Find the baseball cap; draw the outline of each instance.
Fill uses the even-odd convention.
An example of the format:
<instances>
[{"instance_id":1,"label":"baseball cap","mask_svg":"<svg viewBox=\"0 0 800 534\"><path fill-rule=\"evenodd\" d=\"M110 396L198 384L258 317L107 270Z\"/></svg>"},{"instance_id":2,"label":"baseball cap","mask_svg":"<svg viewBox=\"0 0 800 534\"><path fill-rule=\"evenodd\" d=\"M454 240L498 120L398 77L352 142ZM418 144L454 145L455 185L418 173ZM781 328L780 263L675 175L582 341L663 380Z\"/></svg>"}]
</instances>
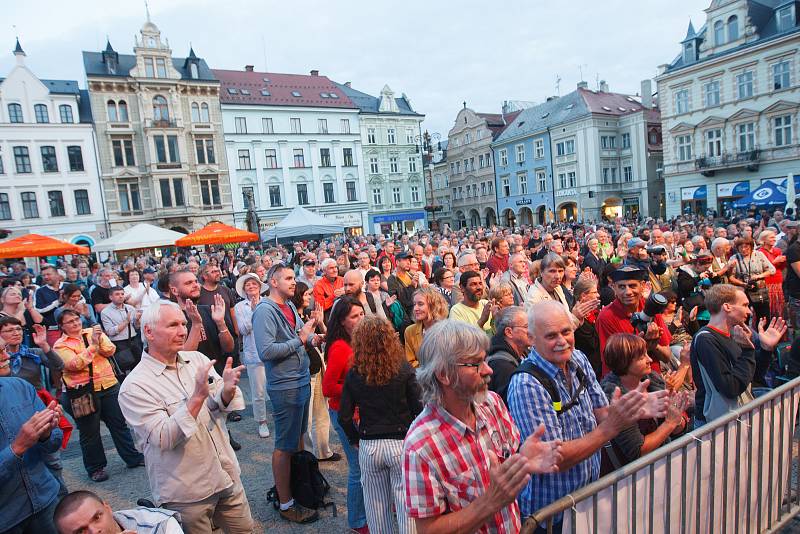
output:
<instances>
[{"instance_id":1,"label":"baseball cap","mask_svg":"<svg viewBox=\"0 0 800 534\"><path fill-rule=\"evenodd\" d=\"M643 246L641 247L647 246L647 242L640 238L636 237L633 238L628 240L627 245L627 249L631 249L638 246Z\"/></svg>"}]
</instances>

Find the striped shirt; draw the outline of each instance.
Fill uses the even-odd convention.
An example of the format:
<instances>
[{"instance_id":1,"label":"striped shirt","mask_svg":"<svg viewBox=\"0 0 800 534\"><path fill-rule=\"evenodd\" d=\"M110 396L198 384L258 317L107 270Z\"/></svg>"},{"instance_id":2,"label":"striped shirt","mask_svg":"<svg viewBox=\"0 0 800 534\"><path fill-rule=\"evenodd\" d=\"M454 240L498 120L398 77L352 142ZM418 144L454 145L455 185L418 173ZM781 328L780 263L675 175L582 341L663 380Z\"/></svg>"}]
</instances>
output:
<instances>
[{"instance_id":1,"label":"striped shirt","mask_svg":"<svg viewBox=\"0 0 800 534\"><path fill-rule=\"evenodd\" d=\"M519 433L501 399L496 393L489 391L486 402L472 405L477 419L474 431L439 405L428 404L411 425L403 446L404 458L403 470L406 505L410 518L431 518L463 509L485 492L490 482L488 450L492 450L501 460L518 450L520 443ZM517 503L513 502L496 513L477 533L517 533L522 527Z\"/></svg>"},{"instance_id":2,"label":"striped shirt","mask_svg":"<svg viewBox=\"0 0 800 534\"><path fill-rule=\"evenodd\" d=\"M594 410L608 405L607 399L598 382L587 357L579 350L574 351L568 365L571 381L571 391L567 391L566 378L562 370L540 356L534 348L526 359L534 363L553 379L557 386L563 405L571 400L579 386L576 370L579 366L586 376L587 384L576 405L558 417L553 407L551 397L537 379L526 373L519 373L512 376L508 390L508 403L510 412L524 439L531 434L543 423L546 429L541 441L561 440L566 442L581 438L595 429L597 425ZM552 474L532 475L529 483L519 495L518 500L523 516L527 516L573 491L599 478L601 452L599 451L566 471Z\"/></svg>"}]
</instances>

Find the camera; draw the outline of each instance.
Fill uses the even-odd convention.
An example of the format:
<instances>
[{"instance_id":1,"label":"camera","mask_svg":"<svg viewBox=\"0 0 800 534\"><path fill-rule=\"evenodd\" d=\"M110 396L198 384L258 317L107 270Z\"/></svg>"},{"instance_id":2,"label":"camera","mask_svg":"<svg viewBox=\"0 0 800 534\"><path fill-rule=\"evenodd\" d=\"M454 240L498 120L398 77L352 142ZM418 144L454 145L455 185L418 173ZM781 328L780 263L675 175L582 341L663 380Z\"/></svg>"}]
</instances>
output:
<instances>
[{"instance_id":1,"label":"camera","mask_svg":"<svg viewBox=\"0 0 800 534\"><path fill-rule=\"evenodd\" d=\"M646 332L649 324L651 323L656 315L664 312L668 303L667 299L662 295L658 293L651 293L645 303L643 310L635 313L631 316L630 321L635 331L642 333Z\"/></svg>"},{"instance_id":2,"label":"camera","mask_svg":"<svg viewBox=\"0 0 800 534\"><path fill-rule=\"evenodd\" d=\"M656 246L647 247L646 250L648 254L649 255L662 255L666 253L666 249L664 246L660 245L654 245Z\"/></svg>"}]
</instances>

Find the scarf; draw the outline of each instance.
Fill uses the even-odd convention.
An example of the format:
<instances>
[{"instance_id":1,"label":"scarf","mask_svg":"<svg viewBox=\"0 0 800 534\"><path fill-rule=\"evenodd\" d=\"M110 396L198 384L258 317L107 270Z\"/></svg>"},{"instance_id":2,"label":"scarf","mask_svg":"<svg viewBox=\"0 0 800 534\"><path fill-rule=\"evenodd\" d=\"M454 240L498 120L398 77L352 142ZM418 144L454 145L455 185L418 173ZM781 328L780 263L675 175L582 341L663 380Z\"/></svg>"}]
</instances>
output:
<instances>
[{"instance_id":1,"label":"scarf","mask_svg":"<svg viewBox=\"0 0 800 534\"><path fill-rule=\"evenodd\" d=\"M40 356L33 352L25 345L21 344L18 351L13 353L11 352L8 353L11 359L11 369L13 374L18 374L22 365L22 358L24 357L33 360L37 365L41 365L41 360Z\"/></svg>"}]
</instances>

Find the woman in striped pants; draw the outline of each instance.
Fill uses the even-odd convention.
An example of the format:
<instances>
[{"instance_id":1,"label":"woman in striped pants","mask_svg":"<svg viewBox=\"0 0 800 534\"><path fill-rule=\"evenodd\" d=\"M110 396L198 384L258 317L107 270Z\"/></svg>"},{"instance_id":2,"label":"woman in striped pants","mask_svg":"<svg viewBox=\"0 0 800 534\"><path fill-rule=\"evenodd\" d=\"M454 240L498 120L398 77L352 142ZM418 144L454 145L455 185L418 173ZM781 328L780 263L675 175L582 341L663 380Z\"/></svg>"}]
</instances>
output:
<instances>
[{"instance_id":1,"label":"woman in striped pants","mask_svg":"<svg viewBox=\"0 0 800 534\"><path fill-rule=\"evenodd\" d=\"M368 316L361 321L352 334L353 364L345 379L339 408L338 419L351 444L358 448L365 508L369 530L375 533L394 532L393 507L396 514L400 534L416 533L414 522L405 511L402 470L403 440L413 420L422 410L420 390L413 369L405 358L403 349L390 322L376 316ZM357 407L359 415L359 427L354 426L353 415Z\"/></svg>"}]
</instances>

